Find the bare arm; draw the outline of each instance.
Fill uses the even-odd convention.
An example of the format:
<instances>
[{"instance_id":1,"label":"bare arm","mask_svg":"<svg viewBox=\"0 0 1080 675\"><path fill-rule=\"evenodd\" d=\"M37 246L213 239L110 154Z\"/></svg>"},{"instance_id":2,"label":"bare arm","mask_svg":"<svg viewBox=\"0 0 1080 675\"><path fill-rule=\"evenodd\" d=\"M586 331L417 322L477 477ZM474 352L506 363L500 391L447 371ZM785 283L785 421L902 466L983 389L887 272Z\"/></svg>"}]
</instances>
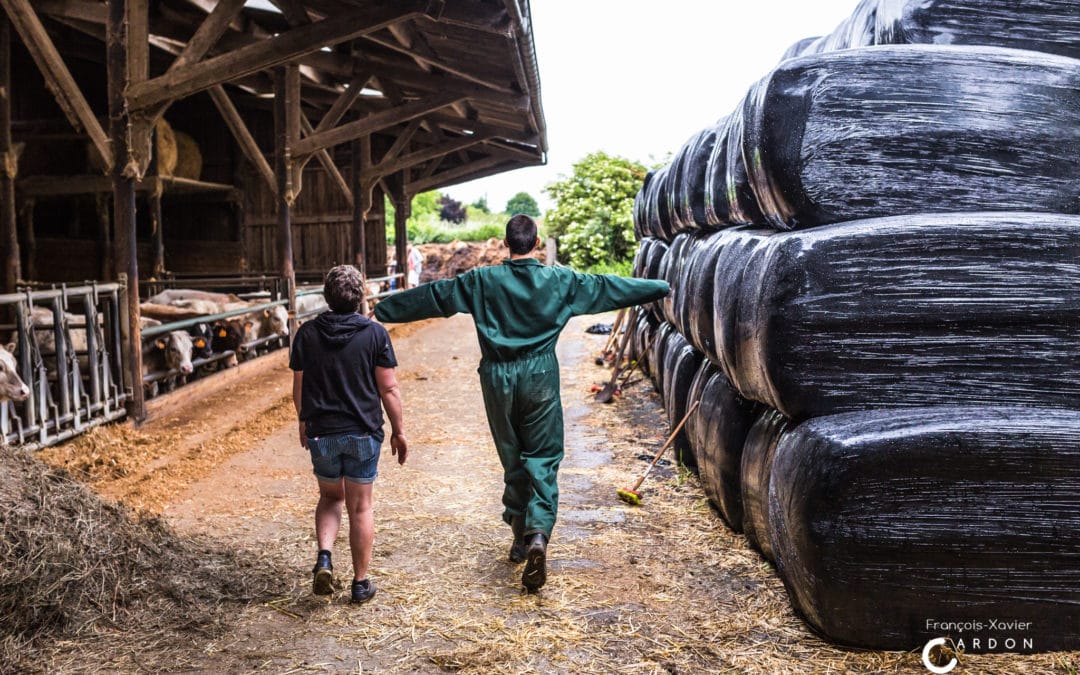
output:
<instances>
[{"instance_id":1,"label":"bare arm","mask_svg":"<svg viewBox=\"0 0 1080 675\"><path fill-rule=\"evenodd\" d=\"M301 410L303 373L302 371L294 371L292 395L294 405L298 418ZM299 439L301 447L307 448L306 437L306 426L304 421L299 420Z\"/></svg>"},{"instance_id":2,"label":"bare arm","mask_svg":"<svg viewBox=\"0 0 1080 675\"><path fill-rule=\"evenodd\" d=\"M407 456L407 444L403 429L402 410L402 402L394 368L375 367L376 381L381 399L391 425L391 452L397 456L399 464L405 464Z\"/></svg>"}]
</instances>

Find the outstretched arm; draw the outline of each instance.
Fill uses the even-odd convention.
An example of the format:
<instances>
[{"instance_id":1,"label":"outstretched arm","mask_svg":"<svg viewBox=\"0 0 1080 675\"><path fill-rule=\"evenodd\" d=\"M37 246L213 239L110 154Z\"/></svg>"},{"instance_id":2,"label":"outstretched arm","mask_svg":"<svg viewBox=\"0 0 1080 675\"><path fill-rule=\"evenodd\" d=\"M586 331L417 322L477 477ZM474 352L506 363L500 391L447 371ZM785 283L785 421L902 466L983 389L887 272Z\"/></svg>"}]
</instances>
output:
<instances>
[{"instance_id":1,"label":"outstretched arm","mask_svg":"<svg viewBox=\"0 0 1080 675\"><path fill-rule=\"evenodd\" d=\"M652 301L667 296L670 290L667 281L622 277L615 275L603 275L575 273L575 289L570 301L570 306L574 315L593 314Z\"/></svg>"},{"instance_id":2,"label":"outstretched arm","mask_svg":"<svg viewBox=\"0 0 1080 675\"><path fill-rule=\"evenodd\" d=\"M375 315L378 320L385 323L400 323L438 317L447 317L460 312L468 313L470 310L468 302L471 288L470 280L467 274L451 279L432 282L389 296L378 303L375 307Z\"/></svg>"}]
</instances>

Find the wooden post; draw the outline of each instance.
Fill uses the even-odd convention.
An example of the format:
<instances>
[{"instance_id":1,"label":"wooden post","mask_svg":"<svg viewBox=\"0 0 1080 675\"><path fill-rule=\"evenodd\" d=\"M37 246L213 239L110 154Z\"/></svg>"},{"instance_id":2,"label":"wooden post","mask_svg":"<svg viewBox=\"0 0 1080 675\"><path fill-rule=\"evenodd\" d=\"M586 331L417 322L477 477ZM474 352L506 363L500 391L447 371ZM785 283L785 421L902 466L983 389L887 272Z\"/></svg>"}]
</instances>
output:
<instances>
[{"instance_id":1,"label":"wooden post","mask_svg":"<svg viewBox=\"0 0 1080 675\"><path fill-rule=\"evenodd\" d=\"M150 278L159 280L163 279L166 273L165 264L165 250L163 229L162 204L162 185L160 180L155 180L154 188L147 194L147 198L152 222L152 238L153 254Z\"/></svg>"},{"instance_id":2,"label":"wooden post","mask_svg":"<svg viewBox=\"0 0 1080 675\"><path fill-rule=\"evenodd\" d=\"M299 138L299 69L294 63L274 69L275 95L273 109L275 136L275 176L277 180L276 198L278 231L277 240L281 276L285 280L289 303L290 335L295 335L295 277L291 217L291 205L296 195L293 179L294 160L291 156L291 148L294 141Z\"/></svg>"},{"instance_id":3,"label":"wooden post","mask_svg":"<svg viewBox=\"0 0 1080 675\"><path fill-rule=\"evenodd\" d=\"M405 177L402 173L389 178L386 182L390 191L390 197L393 202L395 211L395 256L398 262L397 271L404 274L401 281L401 288L408 288L408 261L407 248L408 244L407 223L411 208L411 200L404 191Z\"/></svg>"},{"instance_id":4,"label":"wooden post","mask_svg":"<svg viewBox=\"0 0 1080 675\"><path fill-rule=\"evenodd\" d=\"M21 267L14 182L16 178L18 159L12 145L11 128L11 71L10 67L11 41L10 21L4 13L0 11L0 251L4 252L0 258L3 262L4 273L0 283L0 293L14 293L21 274Z\"/></svg>"},{"instance_id":5,"label":"wooden post","mask_svg":"<svg viewBox=\"0 0 1080 675\"><path fill-rule=\"evenodd\" d=\"M36 239L34 231L34 215L36 200L31 197L23 200L19 213L21 224L21 251L25 260L22 270L23 280L38 280L36 265Z\"/></svg>"},{"instance_id":6,"label":"wooden post","mask_svg":"<svg viewBox=\"0 0 1080 675\"><path fill-rule=\"evenodd\" d=\"M365 206L370 208L370 192L365 189L362 178L361 144L357 138L351 142L351 187L354 197L352 212L352 227L353 257L354 263L361 272L363 278L367 278L366 254L367 250L365 231ZM361 199L362 194L368 195Z\"/></svg>"},{"instance_id":7,"label":"wooden post","mask_svg":"<svg viewBox=\"0 0 1080 675\"><path fill-rule=\"evenodd\" d=\"M122 310L121 337L125 382L130 394L127 404L128 415L138 424L146 418L144 392L142 384L142 365L137 253L136 242L136 201L135 178L125 174L124 170L129 161L127 138L130 124L124 92L129 78L128 30L127 13L131 2L133 10L146 11L145 0L110 0L108 6L106 51L108 84L109 133L113 154L112 171L116 279L127 284L126 311Z\"/></svg>"},{"instance_id":8,"label":"wooden post","mask_svg":"<svg viewBox=\"0 0 1080 675\"><path fill-rule=\"evenodd\" d=\"M95 194L96 211L99 221L99 247L100 275L103 280L110 281L115 279L115 260L113 244L111 233L112 225L108 197L104 194Z\"/></svg>"}]
</instances>

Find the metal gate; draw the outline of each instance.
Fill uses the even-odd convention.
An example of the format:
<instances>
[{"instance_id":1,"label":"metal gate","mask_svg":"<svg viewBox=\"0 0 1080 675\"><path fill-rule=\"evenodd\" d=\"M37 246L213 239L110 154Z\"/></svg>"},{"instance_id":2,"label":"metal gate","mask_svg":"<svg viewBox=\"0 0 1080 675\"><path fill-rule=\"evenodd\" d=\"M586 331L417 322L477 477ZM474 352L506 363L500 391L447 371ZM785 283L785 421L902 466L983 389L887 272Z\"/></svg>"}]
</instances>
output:
<instances>
[{"instance_id":1,"label":"metal gate","mask_svg":"<svg viewBox=\"0 0 1080 675\"><path fill-rule=\"evenodd\" d=\"M4 442L33 448L56 444L97 425L124 417L126 396L122 377L120 313L124 307L125 290L117 283L94 283L82 286L35 290L0 296L0 314L9 322L0 326L0 337L15 342L18 372L32 394L24 402L0 402L0 435Z\"/></svg>"}]
</instances>

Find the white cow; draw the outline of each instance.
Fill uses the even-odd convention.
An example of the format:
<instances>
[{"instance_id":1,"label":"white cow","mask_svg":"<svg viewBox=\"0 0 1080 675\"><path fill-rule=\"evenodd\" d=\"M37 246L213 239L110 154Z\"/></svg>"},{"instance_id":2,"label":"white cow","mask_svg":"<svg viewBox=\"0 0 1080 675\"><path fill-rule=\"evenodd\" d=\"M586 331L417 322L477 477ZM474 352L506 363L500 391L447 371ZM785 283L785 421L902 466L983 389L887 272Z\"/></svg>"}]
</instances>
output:
<instances>
[{"instance_id":1,"label":"white cow","mask_svg":"<svg viewBox=\"0 0 1080 675\"><path fill-rule=\"evenodd\" d=\"M164 370L171 372L176 371L185 377L193 372L192 358L193 344L191 336L186 331L172 331L145 343L143 349L143 374Z\"/></svg>"},{"instance_id":2,"label":"white cow","mask_svg":"<svg viewBox=\"0 0 1080 675\"><path fill-rule=\"evenodd\" d=\"M12 343L0 348L0 404L9 400L18 401L25 400L30 395L30 390L18 375L18 368L13 354L17 345Z\"/></svg>"}]
</instances>

